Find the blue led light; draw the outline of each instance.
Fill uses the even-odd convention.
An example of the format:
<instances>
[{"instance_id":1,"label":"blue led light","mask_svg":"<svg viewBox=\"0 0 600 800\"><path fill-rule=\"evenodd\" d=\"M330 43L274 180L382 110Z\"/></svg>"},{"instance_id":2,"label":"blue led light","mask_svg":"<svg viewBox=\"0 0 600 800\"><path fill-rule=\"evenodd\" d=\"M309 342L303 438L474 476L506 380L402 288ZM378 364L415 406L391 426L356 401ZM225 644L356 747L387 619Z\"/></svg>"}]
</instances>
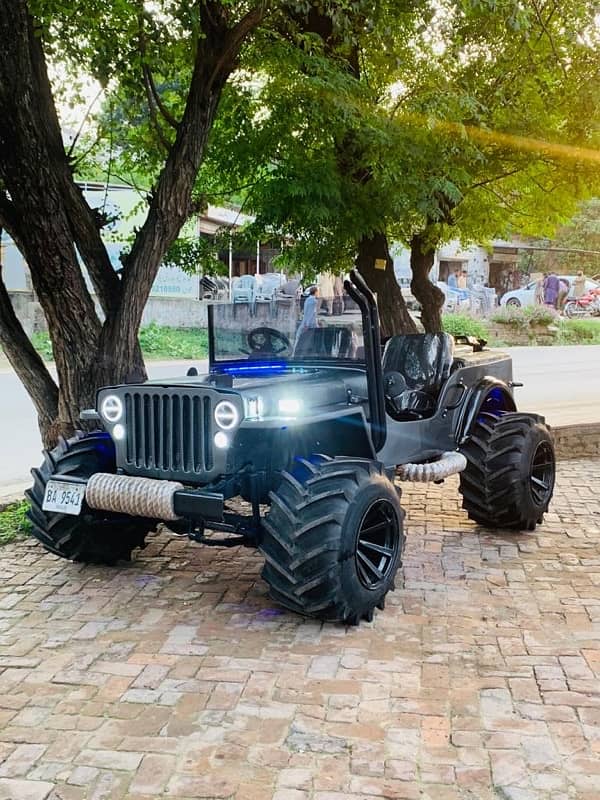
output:
<instances>
[{"instance_id":1,"label":"blue led light","mask_svg":"<svg viewBox=\"0 0 600 800\"><path fill-rule=\"evenodd\" d=\"M249 372L254 374L278 372L290 371L288 364L284 362L280 362L276 363L272 362L258 363L249 364L226 366L218 367L217 371L224 372L228 374L247 373Z\"/></svg>"}]
</instances>

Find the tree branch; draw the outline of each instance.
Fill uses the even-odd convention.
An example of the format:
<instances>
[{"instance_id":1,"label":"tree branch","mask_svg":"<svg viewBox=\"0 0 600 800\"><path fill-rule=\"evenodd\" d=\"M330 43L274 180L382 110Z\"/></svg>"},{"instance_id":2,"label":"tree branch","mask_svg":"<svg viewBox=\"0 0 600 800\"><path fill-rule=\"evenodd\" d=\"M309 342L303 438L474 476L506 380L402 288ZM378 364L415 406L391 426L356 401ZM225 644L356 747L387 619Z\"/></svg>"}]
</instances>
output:
<instances>
[{"instance_id":1,"label":"tree branch","mask_svg":"<svg viewBox=\"0 0 600 800\"><path fill-rule=\"evenodd\" d=\"M166 152L169 152L170 144L163 132L158 119L156 102L152 91L148 68L144 65L142 68L144 87L148 105L151 121L161 145Z\"/></svg>"},{"instance_id":2,"label":"tree branch","mask_svg":"<svg viewBox=\"0 0 600 800\"><path fill-rule=\"evenodd\" d=\"M158 109L165 120L173 129L177 130L179 123L166 107L158 91L149 66L145 63L143 66L145 81L149 87L157 109Z\"/></svg>"},{"instance_id":3,"label":"tree branch","mask_svg":"<svg viewBox=\"0 0 600 800\"><path fill-rule=\"evenodd\" d=\"M47 368L26 334L15 312L2 277L2 266L0 262L0 342L11 365L24 385L34 404L38 415L40 429L42 436L54 422L58 414L59 391ZM44 445L50 445L51 441L45 441ZM0 240L3 233L0 227Z\"/></svg>"},{"instance_id":4,"label":"tree branch","mask_svg":"<svg viewBox=\"0 0 600 800\"><path fill-rule=\"evenodd\" d=\"M503 179L526 169L526 166L521 166L516 168L492 177L471 185L465 188L465 192L470 191L474 189L479 188Z\"/></svg>"},{"instance_id":5,"label":"tree branch","mask_svg":"<svg viewBox=\"0 0 600 800\"><path fill-rule=\"evenodd\" d=\"M239 48L249 33L257 27L264 18L267 10L268 4L267 0L263 0L258 5L249 11L231 28L227 34L226 43L221 56L217 62L210 80L213 81L216 75L229 63L235 61L239 52Z\"/></svg>"},{"instance_id":6,"label":"tree branch","mask_svg":"<svg viewBox=\"0 0 600 800\"><path fill-rule=\"evenodd\" d=\"M88 107L84 115L78 130L67 152L67 158L70 159L73 153L75 147L80 137L83 130L85 124L90 114L93 107L103 92L105 88L101 88L91 102Z\"/></svg>"},{"instance_id":7,"label":"tree branch","mask_svg":"<svg viewBox=\"0 0 600 800\"><path fill-rule=\"evenodd\" d=\"M169 149L167 158L151 198L148 215L134 242L123 268L123 299L119 315L120 322L138 324L162 257L193 210L191 198L192 191L224 85L235 65L239 50L244 40L263 18L267 7L267 2L262 2L246 14L232 27L228 28L223 4L208 0L200 5L202 30L205 35L198 41L193 72L183 115L178 125L175 140ZM119 337L118 324L112 336Z\"/></svg>"},{"instance_id":8,"label":"tree branch","mask_svg":"<svg viewBox=\"0 0 600 800\"><path fill-rule=\"evenodd\" d=\"M552 36L549 30L536 1L537 0L531 0L537 19L542 30L547 38L553 53L559 65L565 79L569 79L566 68L557 50ZM550 21L552 14L551 14L547 21Z\"/></svg>"}]
</instances>

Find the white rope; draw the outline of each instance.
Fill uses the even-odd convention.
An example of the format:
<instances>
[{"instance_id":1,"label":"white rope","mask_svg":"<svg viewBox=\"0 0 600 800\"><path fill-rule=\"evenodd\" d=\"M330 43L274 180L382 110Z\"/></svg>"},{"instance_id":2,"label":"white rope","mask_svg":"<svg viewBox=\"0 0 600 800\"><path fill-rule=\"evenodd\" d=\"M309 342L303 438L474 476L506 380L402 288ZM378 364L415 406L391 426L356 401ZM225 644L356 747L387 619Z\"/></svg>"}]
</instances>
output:
<instances>
[{"instance_id":1,"label":"white rope","mask_svg":"<svg viewBox=\"0 0 600 800\"><path fill-rule=\"evenodd\" d=\"M175 493L183 489L183 485L178 482L157 480L148 478L127 476L104 473L96 473L89 479L86 489L86 501L91 508L153 519L174 520L179 518L173 507Z\"/></svg>"},{"instance_id":2,"label":"white rope","mask_svg":"<svg viewBox=\"0 0 600 800\"><path fill-rule=\"evenodd\" d=\"M441 480L453 474L459 473L465 469L467 465L467 459L463 454L456 451L450 451L443 453L439 460L429 463L420 464L408 463L397 467L397 474L401 480L416 482L429 482Z\"/></svg>"}]
</instances>

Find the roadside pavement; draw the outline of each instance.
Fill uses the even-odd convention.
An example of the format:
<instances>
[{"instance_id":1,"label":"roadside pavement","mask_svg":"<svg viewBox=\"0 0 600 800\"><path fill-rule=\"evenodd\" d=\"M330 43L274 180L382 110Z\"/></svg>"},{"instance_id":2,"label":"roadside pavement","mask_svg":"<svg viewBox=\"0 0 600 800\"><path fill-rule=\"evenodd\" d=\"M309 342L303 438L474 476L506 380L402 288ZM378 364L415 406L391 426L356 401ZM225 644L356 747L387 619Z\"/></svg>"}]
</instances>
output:
<instances>
[{"instance_id":1,"label":"roadside pavement","mask_svg":"<svg viewBox=\"0 0 600 800\"><path fill-rule=\"evenodd\" d=\"M154 535L131 564L112 569L78 565L49 556L31 539L2 548L0 592L0 797L18 800L149 800L158 796L175 800L499 800L597 800L600 796L600 461L561 462L555 499L542 527L527 534L480 530L460 511L455 478L441 486L404 485L407 533L404 580L372 623L348 628L302 619L273 605L259 576L261 558L253 550L202 547L166 534Z\"/></svg>"}]
</instances>

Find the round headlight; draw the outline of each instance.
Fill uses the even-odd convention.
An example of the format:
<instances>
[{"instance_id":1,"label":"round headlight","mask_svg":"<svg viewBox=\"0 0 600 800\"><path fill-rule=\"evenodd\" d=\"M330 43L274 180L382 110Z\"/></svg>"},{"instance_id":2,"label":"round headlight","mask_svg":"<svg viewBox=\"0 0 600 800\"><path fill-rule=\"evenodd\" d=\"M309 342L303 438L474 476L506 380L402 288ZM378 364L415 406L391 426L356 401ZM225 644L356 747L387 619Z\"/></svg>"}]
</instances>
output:
<instances>
[{"instance_id":1,"label":"round headlight","mask_svg":"<svg viewBox=\"0 0 600 800\"><path fill-rule=\"evenodd\" d=\"M115 395L108 395L102 400L100 411L101 415L110 423L115 423L119 421L123 415L123 404L120 398Z\"/></svg>"},{"instance_id":2,"label":"round headlight","mask_svg":"<svg viewBox=\"0 0 600 800\"><path fill-rule=\"evenodd\" d=\"M240 416L237 407L232 402L224 400L216 404L214 411L214 417L216 422L219 427L225 430L230 430L238 424Z\"/></svg>"}]
</instances>

